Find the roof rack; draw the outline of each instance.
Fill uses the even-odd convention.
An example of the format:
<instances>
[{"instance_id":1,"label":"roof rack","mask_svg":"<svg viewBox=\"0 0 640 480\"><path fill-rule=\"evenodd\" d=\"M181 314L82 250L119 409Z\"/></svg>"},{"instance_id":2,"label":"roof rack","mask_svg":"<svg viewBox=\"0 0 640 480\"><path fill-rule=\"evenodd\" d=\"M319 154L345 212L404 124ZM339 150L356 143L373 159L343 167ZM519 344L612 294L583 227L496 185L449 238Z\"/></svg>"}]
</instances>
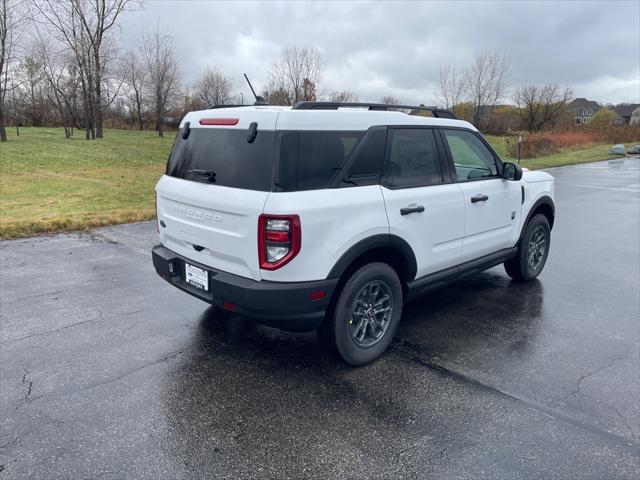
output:
<instances>
[{"instance_id":1,"label":"roof rack","mask_svg":"<svg viewBox=\"0 0 640 480\"><path fill-rule=\"evenodd\" d=\"M208 107L208 109L216 109L229 108L248 107L253 105L241 104L216 104Z\"/></svg>"},{"instance_id":2,"label":"roof rack","mask_svg":"<svg viewBox=\"0 0 640 480\"><path fill-rule=\"evenodd\" d=\"M407 110L416 111L424 111L431 112L434 117L439 118L458 119L451 111L430 106L391 105L387 104L359 102L346 102L302 101L295 104L292 108L294 110L336 110L343 107L352 108L366 108L371 111Z\"/></svg>"}]
</instances>

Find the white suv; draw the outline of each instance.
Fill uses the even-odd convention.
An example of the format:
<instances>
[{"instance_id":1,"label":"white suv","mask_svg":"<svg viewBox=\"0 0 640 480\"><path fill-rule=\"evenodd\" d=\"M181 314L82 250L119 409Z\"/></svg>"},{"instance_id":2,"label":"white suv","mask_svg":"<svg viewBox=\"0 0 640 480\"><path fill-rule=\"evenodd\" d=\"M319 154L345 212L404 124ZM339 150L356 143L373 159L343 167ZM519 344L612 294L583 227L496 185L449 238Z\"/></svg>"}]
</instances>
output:
<instances>
[{"instance_id":1,"label":"white suv","mask_svg":"<svg viewBox=\"0 0 640 480\"><path fill-rule=\"evenodd\" d=\"M183 118L164 174L156 186L158 227L161 244L153 248L153 264L160 275L178 288L220 308L246 315L264 324L294 331L318 330L321 341L336 351L346 362L356 365L368 363L386 351L398 327L404 302L457 279L503 263L509 276L524 282L539 276L547 257L554 218L553 179L548 173L524 171L514 163L504 163L471 124L456 119L447 111L420 107L304 102L291 107L251 106L213 109L189 113ZM429 110L432 116L411 115L400 109Z\"/></svg>"}]
</instances>

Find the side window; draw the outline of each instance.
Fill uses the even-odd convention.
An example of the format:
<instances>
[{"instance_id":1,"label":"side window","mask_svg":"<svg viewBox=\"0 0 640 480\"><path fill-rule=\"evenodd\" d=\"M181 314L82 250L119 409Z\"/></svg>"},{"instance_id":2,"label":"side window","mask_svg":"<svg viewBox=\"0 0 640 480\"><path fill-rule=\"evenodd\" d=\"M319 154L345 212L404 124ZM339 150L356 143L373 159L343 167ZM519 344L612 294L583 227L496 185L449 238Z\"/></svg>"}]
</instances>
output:
<instances>
[{"instance_id":1,"label":"side window","mask_svg":"<svg viewBox=\"0 0 640 480\"><path fill-rule=\"evenodd\" d=\"M299 131L299 147L297 189L304 190L330 188L336 174L358 143L362 136L362 132L338 131Z\"/></svg>"},{"instance_id":2,"label":"side window","mask_svg":"<svg viewBox=\"0 0 640 480\"><path fill-rule=\"evenodd\" d=\"M386 128L380 128L369 131L362 140L362 144L358 152L353 153L356 156L341 186L343 187L371 185L377 184L380 170L384 156L387 133Z\"/></svg>"},{"instance_id":3,"label":"side window","mask_svg":"<svg viewBox=\"0 0 640 480\"><path fill-rule=\"evenodd\" d=\"M408 187L425 186L443 183L443 177L433 129L413 129L394 129L390 130L388 157L385 167L385 179L387 184L392 187Z\"/></svg>"},{"instance_id":4,"label":"side window","mask_svg":"<svg viewBox=\"0 0 640 480\"><path fill-rule=\"evenodd\" d=\"M478 178L497 176L497 171L496 163L492 153L474 133L462 130L449 130L445 129L444 132L454 164L458 180L470 180Z\"/></svg>"}]
</instances>

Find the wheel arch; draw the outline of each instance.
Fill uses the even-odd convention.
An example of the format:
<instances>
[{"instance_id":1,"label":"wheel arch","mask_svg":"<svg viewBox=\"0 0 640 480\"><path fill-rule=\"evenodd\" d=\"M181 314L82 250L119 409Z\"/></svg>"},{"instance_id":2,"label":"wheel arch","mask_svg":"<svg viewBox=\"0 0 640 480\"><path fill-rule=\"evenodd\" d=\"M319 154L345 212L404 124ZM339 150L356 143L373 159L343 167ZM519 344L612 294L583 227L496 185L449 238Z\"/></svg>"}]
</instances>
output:
<instances>
[{"instance_id":1,"label":"wheel arch","mask_svg":"<svg viewBox=\"0 0 640 480\"><path fill-rule=\"evenodd\" d=\"M360 241L348 249L339 259L328 274L327 278L340 278L347 272L371 261L381 261L389 264L395 269L403 285L415 278L417 267L415 255L409 244L403 239L395 235L379 234Z\"/></svg>"},{"instance_id":2,"label":"wheel arch","mask_svg":"<svg viewBox=\"0 0 640 480\"><path fill-rule=\"evenodd\" d=\"M545 195L535 201L529 210L529 212L525 220L522 225L519 241L524 233L527 225L533 216L540 214L544 214L549 223L551 230L553 227L555 216L555 205L553 200L550 196Z\"/></svg>"}]
</instances>

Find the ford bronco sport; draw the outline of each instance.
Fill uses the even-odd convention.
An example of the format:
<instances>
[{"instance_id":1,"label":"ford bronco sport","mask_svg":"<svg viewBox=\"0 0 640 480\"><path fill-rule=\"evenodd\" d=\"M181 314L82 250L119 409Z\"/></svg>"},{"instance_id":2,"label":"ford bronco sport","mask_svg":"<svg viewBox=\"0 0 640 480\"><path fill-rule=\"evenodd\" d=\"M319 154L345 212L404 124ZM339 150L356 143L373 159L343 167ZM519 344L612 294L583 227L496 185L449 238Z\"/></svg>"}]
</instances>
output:
<instances>
[{"instance_id":1,"label":"ford bronco sport","mask_svg":"<svg viewBox=\"0 0 640 480\"><path fill-rule=\"evenodd\" d=\"M249 316L266 325L294 331L318 330L320 340L352 365L366 364L382 354L395 336L404 302L462 277L504 263L507 274L518 281L530 281L541 273L547 258L554 219L553 178L545 172L524 171L516 164L503 162L473 126L440 109L358 103L302 102L293 107L247 106L190 112L182 121L164 173L156 187L158 229L161 243L152 249L154 267L163 278L180 289L215 306ZM431 116L409 115L406 110L427 110Z\"/></svg>"}]
</instances>

